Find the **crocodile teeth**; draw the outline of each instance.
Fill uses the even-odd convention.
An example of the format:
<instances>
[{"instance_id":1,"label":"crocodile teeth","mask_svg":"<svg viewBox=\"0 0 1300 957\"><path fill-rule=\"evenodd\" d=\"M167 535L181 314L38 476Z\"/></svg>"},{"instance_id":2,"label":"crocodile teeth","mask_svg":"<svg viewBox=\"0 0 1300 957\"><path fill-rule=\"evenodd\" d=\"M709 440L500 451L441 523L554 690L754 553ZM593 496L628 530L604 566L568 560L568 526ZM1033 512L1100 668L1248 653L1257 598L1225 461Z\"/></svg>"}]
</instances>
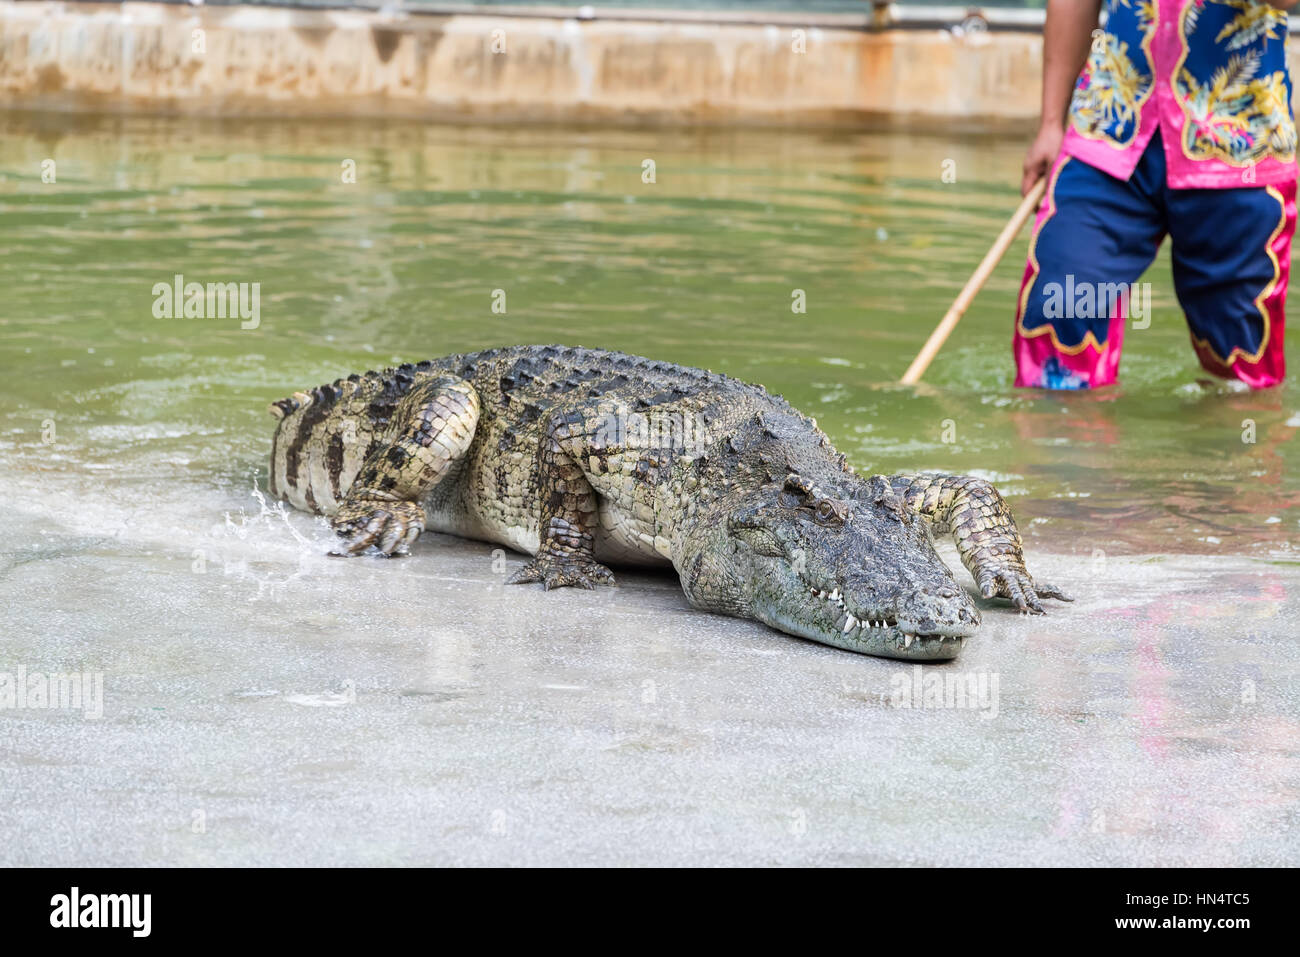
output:
<instances>
[{"instance_id":1,"label":"crocodile teeth","mask_svg":"<svg viewBox=\"0 0 1300 957\"><path fill-rule=\"evenodd\" d=\"M849 614L846 619L843 628L843 632L846 633L858 626L858 621L854 615Z\"/></svg>"},{"instance_id":2,"label":"crocodile teeth","mask_svg":"<svg viewBox=\"0 0 1300 957\"><path fill-rule=\"evenodd\" d=\"M830 597L829 595L830 600L838 601L840 597L839 589L836 589L831 592Z\"/></svg>"},{"instance_id":3,"label":"crocodile teeth","mask_svg":"<svg viewBox=\"0 0 1300 957\"><path fill-rule=\"evenodd\" d=\"M904 647L909 648L913 640L913 635L904 635Z\"/></svg>"}]
</instances>

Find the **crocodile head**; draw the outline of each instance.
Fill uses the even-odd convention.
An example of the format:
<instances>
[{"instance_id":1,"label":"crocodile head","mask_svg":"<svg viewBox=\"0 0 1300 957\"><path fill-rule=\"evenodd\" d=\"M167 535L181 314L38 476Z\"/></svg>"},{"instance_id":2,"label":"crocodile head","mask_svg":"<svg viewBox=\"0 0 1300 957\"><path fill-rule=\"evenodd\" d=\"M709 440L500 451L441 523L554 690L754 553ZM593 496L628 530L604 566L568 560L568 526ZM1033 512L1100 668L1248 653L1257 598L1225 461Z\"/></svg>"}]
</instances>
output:
<instances>
[{"instance_id":1,"label":"crocodile head","mask_svg":"<svg viewBox=\"0 0 1300 957\"><path fill-rule=\"evenodd\" d=\"M703 609L759 620L777 629L832 646L878 656L912 660L953 659L981 620L973 602L935 551L920 516L906 507L882 478L837 477L821 486L793 473L779 483L771 483L749 493L712 522L703 522L686 543L680 566L684 590L692 604Z\"/></svg>"}]
</instances>

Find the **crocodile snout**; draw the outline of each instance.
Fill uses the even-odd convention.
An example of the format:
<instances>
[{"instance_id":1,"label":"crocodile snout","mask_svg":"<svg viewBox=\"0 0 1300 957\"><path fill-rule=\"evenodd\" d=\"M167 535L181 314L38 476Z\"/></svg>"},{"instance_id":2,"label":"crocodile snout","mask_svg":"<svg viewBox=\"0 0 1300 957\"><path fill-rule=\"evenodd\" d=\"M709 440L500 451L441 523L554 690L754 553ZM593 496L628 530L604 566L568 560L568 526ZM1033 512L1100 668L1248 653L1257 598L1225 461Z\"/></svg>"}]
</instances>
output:
<instances>
[{"instance_id":1,"label":"crocodile snout","mask_svg":"<svg viewBox=\"0 0 1300 957\"><path fill-rule=\"evenodd\" d=\"M900 602L899 624L906 630L918 635L936 635L952 637L965 637L973 634L981 621L979 612L967 594L956 585L943 586L931 593L918 592Z\"/></svg>"}]
</instances>

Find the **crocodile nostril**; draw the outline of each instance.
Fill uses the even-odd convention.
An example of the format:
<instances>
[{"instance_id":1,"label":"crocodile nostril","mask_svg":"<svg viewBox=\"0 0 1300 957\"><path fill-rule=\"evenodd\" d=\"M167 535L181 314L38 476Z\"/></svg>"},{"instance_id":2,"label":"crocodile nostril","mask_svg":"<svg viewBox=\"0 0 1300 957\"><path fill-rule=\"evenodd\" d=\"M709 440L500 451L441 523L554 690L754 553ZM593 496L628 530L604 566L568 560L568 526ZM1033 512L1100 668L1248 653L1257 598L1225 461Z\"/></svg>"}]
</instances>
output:
<instances>
[{"instance_id":1,"label":"crocodile nostril","mask_svg":"<svg viewBox=\"0 0 1300 957\"><path fill-rule=\"evenodd\" d=\"M959 593L958 589L951 586L943 586L938 591L938 596L942 598L953 598L957 597Z\"/></svg>"}]
</instances>

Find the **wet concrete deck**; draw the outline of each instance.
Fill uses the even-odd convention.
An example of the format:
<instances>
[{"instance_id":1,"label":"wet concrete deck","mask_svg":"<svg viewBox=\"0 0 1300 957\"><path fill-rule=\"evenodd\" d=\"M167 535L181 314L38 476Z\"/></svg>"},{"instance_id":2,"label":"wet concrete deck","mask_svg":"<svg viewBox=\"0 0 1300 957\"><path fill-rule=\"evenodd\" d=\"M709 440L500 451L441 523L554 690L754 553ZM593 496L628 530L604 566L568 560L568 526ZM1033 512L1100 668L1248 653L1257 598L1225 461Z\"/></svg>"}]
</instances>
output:
<instances>
[{"instance_id":1,"label":"wet concrete deck","mask_svg":"<svg viewBox=\"0 0 1300 957\"><path fill-rule=\"evenodd\" d=\"M1035 553L1033 571L1073 588L1079 601L1036 620L993 607L956 664L924 668L854 655L689 609L671 577L623 573L617 590L545 592L501 583L518 556L493 557L490 546L429 535L406 560L324 558L325 529L304 515L243 519L197 537L162 519L155 542L101 528L73 530L20 508L0 549L0 600L7 622L0 672L102 671L103 718L40 708L0 711L0 865L538 864L1237 865L1295 863L1300 729L1297 565L1228 557L1079 558ZM983 682L984 697L967 707L900 708L900 695L936 674Z\"/></svg>"}]
</instances>

